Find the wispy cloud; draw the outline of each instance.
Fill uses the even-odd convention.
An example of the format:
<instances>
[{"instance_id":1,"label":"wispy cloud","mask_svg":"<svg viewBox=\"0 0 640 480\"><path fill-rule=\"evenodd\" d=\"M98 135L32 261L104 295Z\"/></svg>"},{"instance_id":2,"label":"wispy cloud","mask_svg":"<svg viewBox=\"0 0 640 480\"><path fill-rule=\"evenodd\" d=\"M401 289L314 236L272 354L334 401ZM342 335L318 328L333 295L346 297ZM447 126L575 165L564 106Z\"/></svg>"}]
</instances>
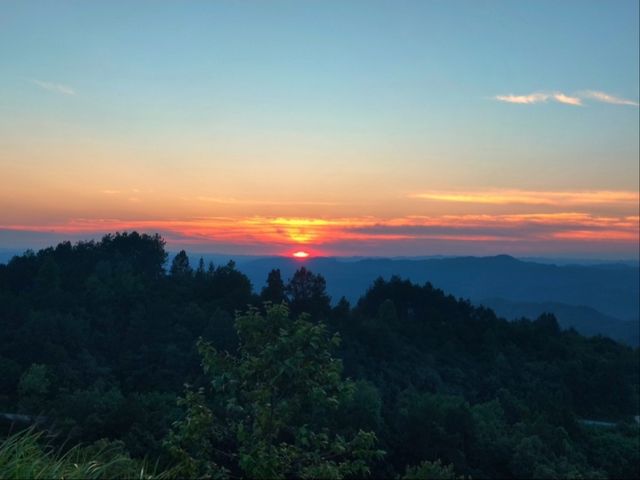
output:
<instances>
[{"instance_id":1,"label":"wispy cloud","mask_svg":"<svg viewBox=\"0 0 640 480\"><path fill-rule=\"evenodd\" d=\"M606 190L596 191L543 191L508 189L492 189L490 190L468 191L431 191L411 194L409 198L446 202L504 205L514 204L527 205L572 206L603 205L626 206L637 206L640 201L640 193L633 191L610 191Z\"/></svg>"},{"instance_id":2,"label":"wispy cloud","mask_svg":"<svg viewBox=\"0 0 640 480\"><path fill-rule=\"evenodd\" d=\"M241 199L230 197L221 197L199 196L195 199L201 202L215 203L227 205L242 205L265 206L337 206L341 204L335 202L313 201L278 201L255 199Z\"/></svg>"},{"instance_id":3,"label":"wispy cloud","mask_svg":"<svg viewBox=\"0 0 640 480\"><path fill-rule=\"evenodd\" d=\"M45 81L35 79L31 79L30 82L35 85L45 90L56 93L70 96L76 94L75 90L71 87L67 85L61 84Z\"/></svg>"},{"instance_id":4,"label":"wispy cloud","mask_svg":"<svg viewBox=\"0 0 640 480\"><path fill-rule=\"evenodd\" d=\"M575 106L582 106L585 99L595 100L601 102L617 105L639 106L638 102L620 97L600 91L590 90L586 90L572 95L568 95L562 92L535 92L521 95L511 94L495 95L492 99L502 102L507 103L527 105L541 103L546 103L549 101Z\"/></svg>"},{"instance_id":5,"label":"wispy cloud","mask_svg":"<svg viewBox=\"0 0 640 480\"><path fill-rule=\"evenodd\" d=\"M544 102L548 100L549 96L548 94L540 93L532 93L525 95L516 95L512 94L504 95L498 95L493 98L499 101L508 103L521 104L532 104Z\"/></svg>"},{"instance_id":6,"label":"wispy cloud","mask_svg":"<svg viewBox=\"0 0 640 480\"><path fill-rule=\"evenodd\" d=\"M638 102L620 97L600 91L588 90L580 93L582 95L588 98L602 102L616 105L620 105L639 106Z\"/></svg>"},{"instance_id":7,"label":"wispy cloud","mask_svg":"<svg viewBox=\"0 0 640 480\"><path fill-rule=\"evenodd\" d=\"M567 95L561 92L535 92L530 94L520 95L511 94L503 95L497 95L493 97L496 100L507 103L520 104L528 104L545 103L551 100L559 103L576 106L582 106L582 101L579 97Z\"/></svg>"},{"instance_id":8,"label":"wispy cloud","mask_svg":"<svg viewBox=\"0 0 640 480\"><path fill-rule=\"evenodd\" d=\"M553 100L560 103L577 106L582 106L582 100L578 97L566 95L560 92L557 92L552 95Z\"/></svg>"}]
</instances>

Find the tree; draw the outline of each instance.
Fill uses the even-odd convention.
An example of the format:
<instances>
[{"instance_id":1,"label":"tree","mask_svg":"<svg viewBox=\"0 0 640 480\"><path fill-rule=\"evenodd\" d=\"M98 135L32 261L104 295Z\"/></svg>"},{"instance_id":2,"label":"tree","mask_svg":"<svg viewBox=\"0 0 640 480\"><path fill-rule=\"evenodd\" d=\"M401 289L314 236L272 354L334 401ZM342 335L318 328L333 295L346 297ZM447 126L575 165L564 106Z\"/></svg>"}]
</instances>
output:
<instances>
[{"instance_id":1,"label":"tree","mask_svg":"<svg viewBox=\"0 0 640 480\"><path fill-rule=\"evenodd\" d=\"M439 459L433 462L425 461L416 466L407 467L407 468L402 480L462 480L464 477L456 475L452 465L443 465Z\"/></svg>"},{"instance_id":2,"label":"tree","mask_svg":"<svg viewBox=\"0 0 640 480\"><path fill-rule=\"evenodd\" d=\"M221 354L207 342L199 341L198 346L208 383L207 388L196 391L188 390L181 403L186 409L186 417L175 424L167 444L183 467L182 475L224 477L229 474L253 478L342 478L356 475L363 476L369 472L369 462L381 456L382 452L375 448L376 438L375 433L359 430L354 436L342 435L329 429L341 403L354 393L353 383L341 379L342 363L331 356L331 350L339 343L339 337L328 338L324 324L312 324L306 314L291 321L286 305L267 305L265 317L255 308L236 318L236 327L240 341L238 355Z\"/></svg>"},{"instance_id":3,"label":"tree","mask_svg":"<svg viewBox=\"0 0 640 480\"><path fill-rule=\"evenodd\" d=\"M196 278L200 280L204 279L206 272L204 259L201 256L198 263L198 266L196 272Z\"/></svg>"},{"instance_id":4,"label":"tree","mask_svg":"<svg viewBox=\"0 0 640 480\"><path fill-rule=\"evenodd\" d=\"M47 256L35 277L35 284L37 288L44 292L51 291L58 293L60 286L60 269L52 256Z\"/></svg>"},{"instance_id":5,"label":"tree","mask_svg":"<svg viewBox=\"0 0 640 480\"><path fill-rule=\"evenodd\" d=\"M290 302L290 307L293 314L299 314L303 312L308 312L313 317L321 316L326 317L330 310L330 298L326 292L326 281L321 275L317 275L308 270L304 266L296 271L294 275L288 283L286 289Z\"/></svg>"},{"instance_id":6,"label":"tree","mask_svg":"<svg viewBox=\"0 0 640 480\"><path fill-rule=\"evenodd\" d=\"M20 400L21 410L26 413L35 414L41 413L41 411L44 407L45 398L48 396L51 384L47 367L41 364L33 364L21 375L17 389Z\"/></svg>"},{"instance_id":7,"label":"tree","mask_svg":"<svg viewBox=\"0 0 640 480\"><path fill-rule=\"evenodd\" d=\"M182 277L182 278L190 276L192 273L192 269L189 263L189 259L185 251L181 250L173 259L170 271L172 276L177 277Z\"/></svg>"},{"instance_id":8,"label":"tree","mask_svg":"<svg viewBox=\"0 0 640 480\"><path fill-rule=\"evenodd\" d=\"M264 302L271 302L275 304L281 303L286 300L285 289L284 283L281 277L281 273L279 269L274 269L269 272L267 280L267 285L262 289L261 296L261 300Z\"/></svg>"}]
</instances>

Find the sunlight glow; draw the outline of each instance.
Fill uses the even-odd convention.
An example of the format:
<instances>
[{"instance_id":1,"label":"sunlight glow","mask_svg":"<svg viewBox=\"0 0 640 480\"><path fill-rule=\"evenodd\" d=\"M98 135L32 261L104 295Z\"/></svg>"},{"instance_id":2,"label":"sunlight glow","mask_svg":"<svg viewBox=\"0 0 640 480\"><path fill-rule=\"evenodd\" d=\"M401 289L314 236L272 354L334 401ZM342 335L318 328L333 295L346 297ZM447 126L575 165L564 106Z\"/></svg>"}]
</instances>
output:
<instances>
[{"instance_id":1,"label":"sunlight glow","mask_svg":"<svg viewBox=\"0 0 640 480\"><path fill-rule=\"evenodd\" d=\"M75 219L38 225L26 223L0 223L0 231L13 231L55 233L72 236L101 234L115 231L138 230L146 232L160 232L173 245L215 243L221 245L239 245L275 253L296 244L303 249L289 254L295 258L306 258L313 249L322 246L338 247L342 244L383 246L394 244L403 246L410 242L453 241L460 242L535 242L549 246L570 242L589 242L595 245L609 242L626 244L632 252L637 250L640 216L627 214L625 210L614 213L600 214L576 211L565 211L526 213L446 215L415 215L386 218L382 217L343 217L328 219L268 217L231 218L227 217L188 218L180 220L165 220Z\"/></svg>"}]
</instances>

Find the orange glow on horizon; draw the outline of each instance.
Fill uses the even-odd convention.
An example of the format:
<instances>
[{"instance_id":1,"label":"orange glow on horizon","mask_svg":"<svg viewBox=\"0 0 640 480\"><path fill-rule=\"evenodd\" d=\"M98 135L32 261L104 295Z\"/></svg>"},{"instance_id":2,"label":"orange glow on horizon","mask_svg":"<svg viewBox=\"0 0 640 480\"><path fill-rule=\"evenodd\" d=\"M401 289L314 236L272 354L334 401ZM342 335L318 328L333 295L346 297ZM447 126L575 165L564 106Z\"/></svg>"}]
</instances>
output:
<instances>
[{"instance_id":1,"label":"orange glow on horizon","mask_svg":"<svg viewBox=\"0 0 640 480\"><path fill-rule=\"evenodd\" d=\"M384 206L328 202L316 203L308 201L292 202L230 197L174 197L160 195L143 189L101 188L101 202L91 214L90 196L86 197L88 210L75 210L64 203L52 209L58 215L25 220L30 216L11 208L0 209L0 231L40 232L79 238L90 238L119 231L158 232L172 246L206 245L216 249L283 255L300 260L347 251L357 255L365 252L390 251L419 253L430 252L432 247L444 251L453 243L470 245L451 248L457 251L465 249L507 251L526 249L537 252L576 248L626 250L635 255L640 237L639 192L626 190L554 191L495 189L461 191L430 191L400 195ZM206 201L206 214L197 206ZM122 204L111 203L122 197Z\"/></svg>"},{"instance_id":2,"label":"orange glow on horizon","mask_svg":"<svg viewBox=\"0 0 640 480\"><path fill-rule=\"evenodd\" d=\"M639 216L624 213L600 215L573 211L560 211L552 213L449 215L434 216L360 217L311 218L307 217L203 217L176 219L144 220L97 219L77 218L45 225L13 224L0 224L0 230L53 233L80 236L94 236L109 232L138 230L145 232L159 232L171 245L237 245L251 251L275 254L285 251L286 255L301 260L317 254L320 247L325 255L342 249L345 244L354 254L360 249L377 249L396 244L400 250L406 245L416 245L421 242L428 248L431 242L496 243L502 251L507 243L516 249L519 244L539 243L545 246L586 244L599 245L611 244L624 245L635 249L640 238Z\"/></svg>"}]
</instances>

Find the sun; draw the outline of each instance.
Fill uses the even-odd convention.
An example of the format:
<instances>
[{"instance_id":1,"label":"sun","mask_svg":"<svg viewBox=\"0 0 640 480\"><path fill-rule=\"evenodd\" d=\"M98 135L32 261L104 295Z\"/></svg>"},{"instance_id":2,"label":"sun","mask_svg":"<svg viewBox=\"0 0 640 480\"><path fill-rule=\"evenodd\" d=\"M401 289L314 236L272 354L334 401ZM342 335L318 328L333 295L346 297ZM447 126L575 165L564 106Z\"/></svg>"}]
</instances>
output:
<instances>
[{"instance_id":1,"label":"sun","mask_svg":"<svg viewBox=\"0 0 640 480\"><path fill-rule=\"evenodd\" d=\"M298 251L292 254L292 256L296 258L301 259L307 258L311 255L307 252L303 251Z\"/></svg>"}]
</instances>

